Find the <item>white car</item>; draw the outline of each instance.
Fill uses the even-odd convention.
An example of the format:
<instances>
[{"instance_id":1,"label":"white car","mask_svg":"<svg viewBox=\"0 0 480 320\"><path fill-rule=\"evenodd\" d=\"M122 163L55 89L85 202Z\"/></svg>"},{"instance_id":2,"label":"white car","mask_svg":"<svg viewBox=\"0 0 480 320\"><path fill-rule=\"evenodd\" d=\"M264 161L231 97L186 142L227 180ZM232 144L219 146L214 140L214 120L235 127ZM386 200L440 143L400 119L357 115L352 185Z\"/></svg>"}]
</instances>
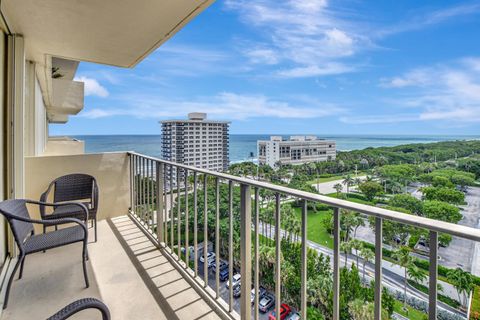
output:
<instances>
[{"instance_id":1,"label":"white car","mask_svg":"<svg viewBox=\"0 0 480 320\"><path fill-rule=\"evenodd\" d=\"M236 273L238 274L233 275L232 280L232 284L233 288L234 288L240 284L241 280L241 274L240 274ZM226 286L228 289L230 284L228 280L226 283Z\"/></svg>"},{"instance_id":2,"label":"white car","mask_svg":"<svg viewBox=\"0 0 480 320\"><path fill-rule=\"evenodd\" d=\"M214 252L208 252L207 255L207 261L208 265L209 265L215 261L215 258L216 256ZM200 262L203 263L204 263L204 257L203 253L200 257Z\"/></svg>"},{"instance_id":3,"label":"white car","mask_svg":"<svg viewBox=\"0 0 480 320\"><path fill-rule=\"evenodd\" d=\"M291 320L300 320L300 314L297 312L293 313L291 313L291 315L286 319Z\"/></svg>"}]
</instances>

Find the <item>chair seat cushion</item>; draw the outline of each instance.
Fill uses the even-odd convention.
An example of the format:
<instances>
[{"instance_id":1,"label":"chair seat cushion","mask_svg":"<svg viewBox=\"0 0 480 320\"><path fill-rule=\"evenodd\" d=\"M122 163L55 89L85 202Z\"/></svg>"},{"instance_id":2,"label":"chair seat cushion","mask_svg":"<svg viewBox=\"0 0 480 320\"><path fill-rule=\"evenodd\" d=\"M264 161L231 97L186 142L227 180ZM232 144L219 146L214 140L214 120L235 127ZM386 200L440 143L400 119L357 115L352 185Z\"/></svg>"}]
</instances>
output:
<instances>
[{"instance_id":1,"label":"chair seat cushion","mask_svg":"<svg viewBox=\"0 0 480 320\"><path fill-rule=\"evenodd\" d=\"M74 205L61 205L63 206L58 206L54 209L52 213L45 216L45 219L51 220L52 219L57 219L69 217L77 218L83 220L84 220L84 212L80 206ZM92 211L94 210L89 209L89 219L93 219L94 217L95 212ZM91 203L83 203L88 209Z\"/></svg>"},{"instance_id":2,"label":"chair seat cushion","mask_svg":"<svg viewBox=\"0 0 480 320\"><path fill-rule=\"evenodd\" d=\"M85 237L84 230L81 226L77 225L42 234L33 235L26 240L24 244L25 253L29 253L41 251L77 242L83 241Z\"/></svg>"}]
</instances>

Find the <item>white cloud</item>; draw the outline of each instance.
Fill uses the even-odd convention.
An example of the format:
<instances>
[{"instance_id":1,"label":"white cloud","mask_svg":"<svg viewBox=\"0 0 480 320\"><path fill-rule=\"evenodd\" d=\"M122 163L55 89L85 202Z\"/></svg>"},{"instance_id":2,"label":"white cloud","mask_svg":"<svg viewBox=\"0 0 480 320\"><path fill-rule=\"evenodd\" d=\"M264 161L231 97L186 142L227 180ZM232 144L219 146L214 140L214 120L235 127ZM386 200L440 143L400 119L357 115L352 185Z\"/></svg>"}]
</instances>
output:
<instances>
[{"instance_id":1,"label":"white cloud","mask_svg":"<svg viewBox=\"0 0 480 320\"><path fill-rule=\"evenodd\" d=\"M283 70L278 71L278 76L288 78L297 78L318 76L333 75L354 71L354 68L343 63L329 62L322 66L314 65Z\"/></svg>"},{"instance_id":2,"label":"white cloud","mask_svg":"<svg viewBox=\"0 0 480 320\"><path fill-rule=\"evenodd\" d=\"M335 16L325 0L292 0L288 1L262 0L253 2L244 0L227 0L225 3L227 8L238 12L242 21L258 30L259 34L264 35L265 40L253 47L262 47L261 51L252 50L244 52L251 61L258 63L277 64L283 62L290 64L287 70L282 70L276 74L284 77L303 77L322 76L355 71L354 66L348 66L342 59L355 54L370 43L368 39L360 34L352 27L350 22L344 21Z\"/></svg>"},{"instance_id":3,"label":"white cloud","mask_svg":"<svg viewBox=\"0 0 480 320\"><path fill-rule=\"evenodd\" d=\"M344 123L353 124L389 124L393 123L406 122L419 121L421 117L417 114L391 114L387 115L379 115L357 116L346 116L340 117L340 121Z\"/></svg>"},{"instance_id":4,"label":"white cloud","mask_svg":"<svg viewBox=\"0 0 480 320\"><path fill-rule=\"evenodd\" d=\"M470 4L462 4L436 10L430 10L422 14L417 14L413 17L393 26L378 28L376 32L376 36L383 37L395 34L418 30L434 25L442 23L450 19L476 14L480 13L480 4L476 3Z\"/></svg>"},{"instance_id":5,"label":"white cloud","mask_svg":"<svg viewBox=\"0 0 480 320\"><path fill-rule=\"evenodd\" d=\"M428 84L431 78L430 75L430 70L426 69L418 69L411 71L402 76L391 78L393 79L381 79L381 86L386 87L399 88L411 86L423 86Z\"/></svg>"},{"instance_id":6,"label":"white cloud","mask_svg":"<svg viewBox=\"0 0 480 320\"><path fill-rule=\"evenodd\" d=\"M398 104L419 110L419 115L417 120L427 121L447 121L451 123L465 123L480 122L480 59L475 57L470 57L448 63L414 69L400 76L389 79L381 79L381 86L393 89L400 90L402 96L396 100ZM393 116L392 118L402 122L402 117ZM403 92L408 87L409 91Z\"/></svg>"},{"instance_id":7,"label":"white cloud","mask_svg":"<svg viewBox=\"0 0 480 320\"><path fill-rule=\"evenodd\" d=\"M104 87L95 79L84 76L78 76L80 77L75 77L74 81L79 81L84 82L84 87L85 93L84 91L85 96L97 96L101 97L106 98L109 94L108 90Z\"/></svg>"},{"instance_id":8,"label":"white cloud","mask_svg":"<svg viewBox=\"0 0 480 320\"><path fill-rule=\"evenodd\" d=\"M278 64L280 60L277 54L274 50L266 48L256 48L249 50L245 50L244 54L248 57L251 63L258 64L262 64L273 65Z\"/></svg>"},{"instance_id":9,"label":"white cloud","mask_svg":"<svg viewBox=\"0 0 480 320\"><path fill-rule=\"evenodd\" d=\"M341 114L346 110L335 105L309 99L298 99L294 102L287 102L275 99L262 95L242 95L234 93L225 92L209 97L201 97L191 100L178 100L166 99L158 96L138 95L129 95L118 99L126 105L120 108L93 109L81 113L80 116L90 118L100 118L114 116L132 116L140 118L154 118L161 119L175 117L184 117L187 113L196 111L207 112L210 117L226 119L239 120L262 117L285 118L295 118L299 119L316 118Z\"/></svg>"}]
</instances>

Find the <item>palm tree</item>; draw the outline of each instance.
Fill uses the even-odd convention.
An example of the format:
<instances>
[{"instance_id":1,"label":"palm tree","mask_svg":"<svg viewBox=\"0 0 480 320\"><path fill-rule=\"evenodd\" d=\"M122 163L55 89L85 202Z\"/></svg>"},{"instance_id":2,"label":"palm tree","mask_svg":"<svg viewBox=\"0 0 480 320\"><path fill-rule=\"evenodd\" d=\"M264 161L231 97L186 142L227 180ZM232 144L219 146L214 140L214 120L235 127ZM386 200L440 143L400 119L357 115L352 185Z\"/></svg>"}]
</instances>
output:
<instances>
[{"instance_id":1,"label":"palm tree","mask_svg":"<svg viewBox=\"0 0 480 320\"><path fill-rule=\"evenodd\" d=\"M343 251L345 254L345 268L347 267L348 259L348 255L351 251L353 246L352 241L345 241L347 242L342 242L340 246L342 252Z\"/></svg>"},{"instance_id":2,"label":"palm tree","mask_svg":"<svg viewBox=\"0 0 480 320\"><path fill-rule=\"evenodd\" d=\"M407 272L410 279L419 284L423 284L423 282L427 277L427 275L421 270L413 264L406 269L408 269Z\"/></svg>"},{"instance_id":3,"label":"palm tree","mask_svg":"<svg viewBox=\"0 0 480 320\"><path fill-rule=\"evenodd\" d=\"M333 186L337 193L337 198L339 198L341 191L342 193L343 188L342 184L338 183ZM317 190L319 189L317 186Z\"/></svg>"},{"instance_id":4,"label":"palm tree","mask_svg":"<svg viewBox=\"0 0 480 320\"><path fill-rule=\"evenodd\" d=\"M372 262L375 257L375 256L374 252L370 249L366 247L363 247L360 251L360 255L363 259L363 278L365 281L365 267L367 262Z\"/></svg>"},{"instance_id":5,"label":"palm tree","mask_svg":"<svg viewBox=\"0 0 480 320\"><path fill-rule=\"evenodd\" d=\"M402 246L400 249L393 253L392 258L396 260L398 264L399 265L404 268L404 309L407 310L407 294L408 274L408 270L413 264L413 259L410 255L410 251L408 247Z\"/></svg>"},{"instance_id":6,"label":"palm tree","mask_svg":"<svg viewBox=\"0 0 480 320\"><path fill-rule=\"evenodd\" d=\"M363 249L363 244L360 240L356 239L352 239L351 241L352 247L355 251L357 266L358 268L359 264L359 250Z\"/></svg>"},{"instance_id":7,"label":"palm tree","mask_svg":"<svg viewBox=\"0 0 480 320\"><path fill-rule=\"evenodd\" d=\"M362 183L362 179L358 177L357 176L354 180L354 184L357 186L358 186Z\"/></svg>"},{"instance_id":8,"label":"palm tree","mask_svg":"<svg viewBox=\"0 0 480 320\"><path fill-rule=\"evenodd\" d=\"M473 290L474 286L473 278L471 274L465 271L460 268L456 268L455 270L450 270L447 274L448 279L452 282L454 286L457 291L459 298L459 302L463 305L461 306L466 306L468 298L468 296L471 292ZM462 294L464 299L461 299Z\"/></svg>"},{"instance_id":9,"label":"palm tree","mask_svg":"<svg viewBox=\"0 0 480 320\"><path fill-rule=\"evenodd\" d=\"M353 184L354 180L349 174L345 176L343 182L342 180L343 186L344 184L347 188L347 197L349 192L349 187Z\"/></svg>"}]
</instances>

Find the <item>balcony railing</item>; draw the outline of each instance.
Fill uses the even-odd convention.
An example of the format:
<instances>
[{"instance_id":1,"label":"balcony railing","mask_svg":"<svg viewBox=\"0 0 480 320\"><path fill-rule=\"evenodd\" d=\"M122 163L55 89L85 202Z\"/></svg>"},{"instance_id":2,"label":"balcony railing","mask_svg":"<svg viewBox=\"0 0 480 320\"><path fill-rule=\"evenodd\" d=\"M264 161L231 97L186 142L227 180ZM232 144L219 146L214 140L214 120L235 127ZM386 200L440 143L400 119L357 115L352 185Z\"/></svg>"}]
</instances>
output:
<instances>
[{"instance_id":1,"label":"balcony railing","mask_svg":"<svg viewBox=\"0 0 480 320\"><path fill-rule=\"evenodd\" d=\"M380 320L382 311L382 273L383 221L387 220L428 230L429 234L429 255L428 318L432 320L437 319L438 247L440 233L480 242L480 230L464 226L412 215L293 189L264 182L174 163L135 153L129 153L131 168L131 213L157 243L161 247L184 268L189 271L192 280L205 289L205 293L215 300L220 301L220 292L219 268L216 267L214 291L208 289L208 268L204 267L201 275L198 259L202 254L206 266L208 250L202 250L209 247L208 202L208 188L215 188L215 221L214 232L215 264L219 267L220 251L220 185L228 186L228 241L229 283L232 283L234 259L233 237L234 229L234 207L239 207L240 233L240 255L241 287L239 315L241 319L259 319L259 247L260 227L259 217L260 190L268 190L275 194L274 219L275 233L274 237L275 253L274 273L275 291L275 313L279 315L282 300L281 227L281 197L293 198L301 202L301 283L299 313L302 319L307 319L307 204L318 203L333 207L333 320L340 320L340 272L341 242L340 209L350 210L374 218L375 241L374 288L374 319ZM227 304L218 303L225 313L233 318L237 317L233 305L233 286L230 284ZM203 200L203 222L198 219L198 203ZM240 203L234 204L234 188L240 188ZM203 248L200 248L198 226L203 226ZM253 305L253 316L250 291L252 284L256 294ZM199 190L203 190L203 199L198 199ZM195 200L189 204L189 195ZM193 231L189 226L193 218ZM189 249L193 241L193 253ZM194 254L193 262L189 254ZM193 206L193 210L189 210L189 206ZM193 239L189 238L193 232Z\"/></svg>"}]
</instances>

